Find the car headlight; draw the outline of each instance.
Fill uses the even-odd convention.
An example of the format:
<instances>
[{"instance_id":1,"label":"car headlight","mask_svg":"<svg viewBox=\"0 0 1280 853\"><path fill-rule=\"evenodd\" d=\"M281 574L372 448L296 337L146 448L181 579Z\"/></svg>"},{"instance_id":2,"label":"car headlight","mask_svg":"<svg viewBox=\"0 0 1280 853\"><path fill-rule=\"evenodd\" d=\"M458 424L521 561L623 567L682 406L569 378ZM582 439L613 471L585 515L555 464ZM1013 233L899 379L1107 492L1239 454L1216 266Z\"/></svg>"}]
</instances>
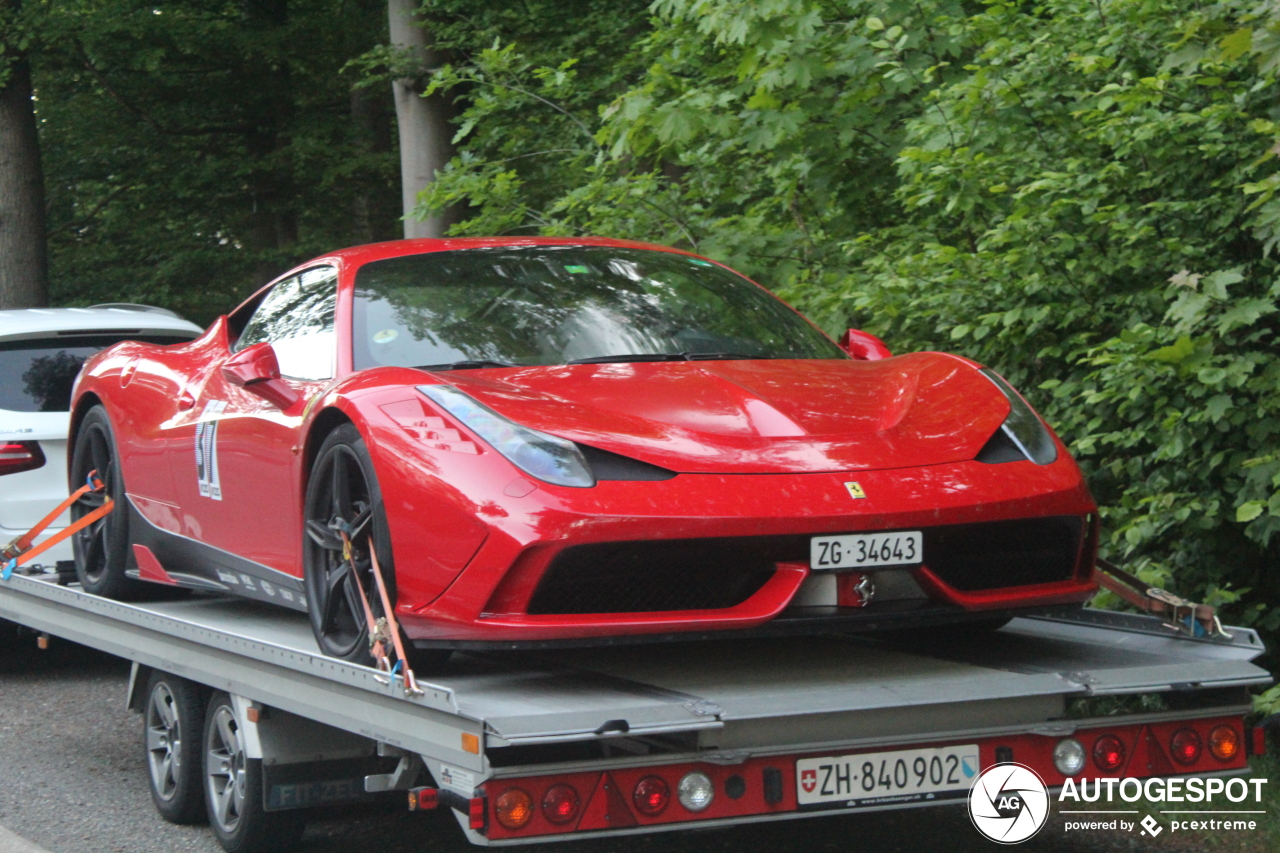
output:
<instances>
[{"instance_id":1,"label":"car headlight","mask_svg":"<svg viewBox=\"0 0 1280 853\"><path fill-rule=\"evenodd\" d=\"M1052 437L1037 415L1015 390L998 374L989 369L981 369L981 373L999 389L1009 401L1012 409L1000 429L1012 443L1029 459L1039 465L1051 464L1057 457L1057 449Z\"/></svg>"},{"instance_id":2,"label":"car headlight","mask_svg":"<svg viewBox=\"0 0 1280 853\"><path fill-rule=\"evenodd\" d=\"M453 386L445 385L423 385L416 389L443 408L521 470L538 479L556 485L575 487L591 487L595 485L595 478L577 445L570 441L523 426L504 417Z\"/></svg>"}]
</instances>

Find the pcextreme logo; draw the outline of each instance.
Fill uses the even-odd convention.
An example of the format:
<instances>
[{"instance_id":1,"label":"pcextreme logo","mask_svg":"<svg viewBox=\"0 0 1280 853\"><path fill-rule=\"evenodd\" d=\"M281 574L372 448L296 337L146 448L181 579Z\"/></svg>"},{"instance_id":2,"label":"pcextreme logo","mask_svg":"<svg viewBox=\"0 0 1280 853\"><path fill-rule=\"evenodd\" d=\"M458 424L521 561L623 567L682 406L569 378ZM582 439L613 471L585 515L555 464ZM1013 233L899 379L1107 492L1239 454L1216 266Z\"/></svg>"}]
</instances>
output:
<instances>
[{"instance_id":1,"label":"pcextreme logo","mask_svg":"<svg viewBox=\"0 0 1280 853\"><path fill-rule=\"evenodd\" d=\"M971 789L968 799L969 813L975 827L985 838L1003 844L1018 844L1034 836L1045 825L1050 809L1050 802L1047 788L1040 776L1031 768L1015 763L995 765L979 775Z\"/></svg>"}]
</instances>

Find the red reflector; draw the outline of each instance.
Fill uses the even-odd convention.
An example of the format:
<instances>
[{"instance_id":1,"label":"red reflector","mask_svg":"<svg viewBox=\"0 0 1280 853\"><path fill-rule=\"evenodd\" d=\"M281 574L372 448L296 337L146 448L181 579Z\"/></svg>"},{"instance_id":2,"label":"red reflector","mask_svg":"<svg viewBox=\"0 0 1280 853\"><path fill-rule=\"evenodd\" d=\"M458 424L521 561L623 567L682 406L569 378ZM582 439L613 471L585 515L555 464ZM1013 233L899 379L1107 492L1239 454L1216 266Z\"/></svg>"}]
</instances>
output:
<instances>
[{"instance_id":1,"label":"red reflector","mask_svg":"<svg viewBox=\"0 0 1280 853\"><path fill-rule=\"evenodd\" d=\"M484 830L486 821L486 801L484 797L476 797L469 800L469 828L477 830Z\"/></svg>"},{"instance_id":2,"label":"red reflector","mask_svg":"<svg viewBox=\"0 0 1280 853\"><path fill-rule=\"evenodd\" d=\"M7 442L0 445L0 475L11 474L39 468L45 464L45 458L38 442L31 441Z\"/></svg>"},{"instance_id":3,"label":"red reflector","mask_svg":"<svg viewBox=\"0 0 1280 853\"><path fill-rule=\"evenodd\" d=\"M661 778L657 776L646 776L637 783L633 793L633 801L637 809L642 813L649 816L656 816L662 813L667 806L670 799L670 789L667 783Z\"/></svg>"},{"instance_id":4,"label":"red reflector","mask_svg":"<svg viewBox=\"0 0 1280 853\"><path fill-rule=\"evenodd\" d=\"M577 791L571 786L566 784L556 784L549 788L544 795L542 801L542 811L547 820L558 825L567 824L577 817L579 811L580 801Z\"/></svg>"},{"instance_id":5,"label":"red reflector","mask_svg":"<svg viewBox=\"0 0 1280 853\"><path fill-rule=\"evenodd\" d=\"M1125 757L1125 749L1123 743L1116 737L1112 735L1103 735L1096 740L1093 747L1093 757L1095 765L1102 771L1115 771L1122 765Z\"/></svg>"},{"instance_id":6,"label":"red reflector","mask_svg":"<svg viewBox=\"0 0 1280 853\"><path fill-rule=\"evenodd\" d=\"M1252 734L1251 754L1258 756L1266 755L1266 731L1264 726L1256 726L1251 730Z\"/></svg>"},{"instance_id":7,"label":"red reflector","mask_svg":"<svg viewBox=\"0 0 1280 853\"><path fill-rule=\"evenodd\" d=\"M1183 728L1174 733L1170 742L1170 751L1174 760L1183 765L1190 765L1197 761L1201 753L1201 738L1197 732L1189 728Z\"/></svg>"}]
</instances>

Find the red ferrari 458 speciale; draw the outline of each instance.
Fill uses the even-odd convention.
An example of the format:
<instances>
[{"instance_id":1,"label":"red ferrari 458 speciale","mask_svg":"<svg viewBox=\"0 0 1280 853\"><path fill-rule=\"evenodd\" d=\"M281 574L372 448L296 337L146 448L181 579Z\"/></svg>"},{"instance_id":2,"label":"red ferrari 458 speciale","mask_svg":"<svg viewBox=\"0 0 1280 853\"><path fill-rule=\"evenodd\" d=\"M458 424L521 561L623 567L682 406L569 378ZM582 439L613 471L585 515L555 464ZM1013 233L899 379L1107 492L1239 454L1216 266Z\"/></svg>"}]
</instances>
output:
<instances>
[{"instance_id":1,"label":"red ferrari 458 speciale","mask_svg":"<svg viewBox=\"0 0 1280 853\"><path fill-rule=\"evenodd\" d=\"M74 391L70 472L73 488L95 469L119 509L75 539L78 579L86 590L112 597L134 596L149 582L237 595L307 612L324 653L367 661L366 593L381 613L370 575L370 547L383 568L403 633L420 653L438 658L454 648L511 648L766 633L886 630L966 621L988 626L1030 609L1080 604L1095 593L1096 508L1078 469L1059 440L1003 377L964 358L929 351L891 357L877 338L852 330L839 346L794 310L730 268L683 251L638 243L591 239L418 239L351 248L309 261L265 287L189 344L119 343L87 362ZM104 499L90 492L74 510L82 515Z\"/></svg>"}]
</instances>

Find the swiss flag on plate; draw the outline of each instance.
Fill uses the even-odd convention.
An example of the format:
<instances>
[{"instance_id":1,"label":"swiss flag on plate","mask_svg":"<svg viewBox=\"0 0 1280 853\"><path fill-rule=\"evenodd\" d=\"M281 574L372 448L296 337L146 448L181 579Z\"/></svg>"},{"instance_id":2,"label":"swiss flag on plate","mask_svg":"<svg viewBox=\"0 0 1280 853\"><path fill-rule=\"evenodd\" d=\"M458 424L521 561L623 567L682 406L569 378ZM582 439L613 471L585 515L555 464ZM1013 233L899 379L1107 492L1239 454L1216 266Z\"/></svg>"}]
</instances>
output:
<instances>
[{"instance_id":1,"label":"swiss flag on plate","mask_svg":"<svg viewBox=\"0 0 1280 853\"><path fill-rule=\"evenodd\" d=\"M816 787L816 770L803 770L801 774L801 784L806 793L812 793Z\"/></svg>"}]
</instances>

